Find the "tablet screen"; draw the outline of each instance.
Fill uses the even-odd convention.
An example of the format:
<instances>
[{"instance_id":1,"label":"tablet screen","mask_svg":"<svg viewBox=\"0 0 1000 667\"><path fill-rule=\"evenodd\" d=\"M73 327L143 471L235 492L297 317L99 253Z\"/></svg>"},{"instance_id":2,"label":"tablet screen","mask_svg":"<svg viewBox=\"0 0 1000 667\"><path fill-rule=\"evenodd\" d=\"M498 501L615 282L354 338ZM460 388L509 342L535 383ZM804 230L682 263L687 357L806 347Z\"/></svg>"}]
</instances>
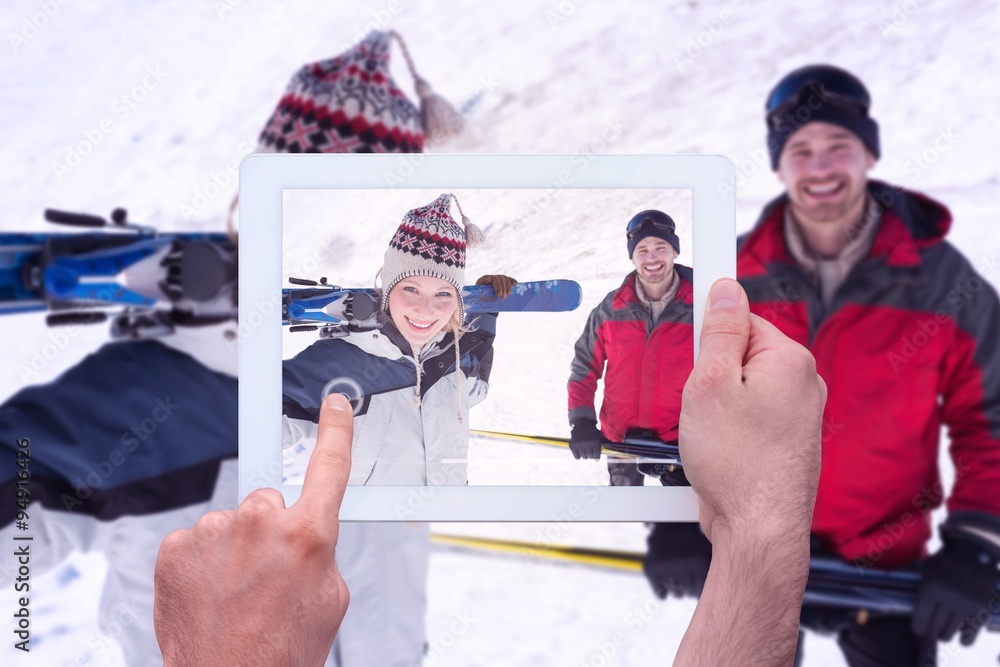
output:
<instances>
[{"instance_id":1,"label":"tablet screen","mask_svg":"<svg viewBox=\"0 0 1000 667\"><path fill-rule=\"evenodd\" d=\"M675 452L681 390L693 364L692 193L690 189L585 189L554 186L542 189L283 189L282 194L282 279L286 294L286 325L282 330L282 460L284 485L301 484L314 444L319 404L329 392L345 393L356 410L351 485L587 486L683 484ZM456 340L458 281L466 288L492 276L506 276L519 282L509 299L484 298L472 288L463 290L464 317ZM462 213L486 235L485 243L467 246ZM571 447L570 419L580 422Z\"/></svg>"}]
</instances>

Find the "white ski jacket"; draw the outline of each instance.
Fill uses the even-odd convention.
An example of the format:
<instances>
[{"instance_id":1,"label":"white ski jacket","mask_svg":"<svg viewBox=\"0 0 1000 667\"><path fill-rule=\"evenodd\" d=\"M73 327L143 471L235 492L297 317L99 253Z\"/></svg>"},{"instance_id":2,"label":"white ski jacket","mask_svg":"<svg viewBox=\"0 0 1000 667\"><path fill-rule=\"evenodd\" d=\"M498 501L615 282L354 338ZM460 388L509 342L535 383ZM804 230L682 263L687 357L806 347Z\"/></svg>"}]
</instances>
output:
<instances>
[{"instance_id":1,"label":"white ski jacket","mask_svg":"<svg viewBox=\"0 0 1000 667\"><path fill-rule=\"evenodd\" d=\"M283 365L283 444L287 457L301 462L297 469L286 468L286 480L304 473L304 465L315 445L319 407L325 392L340 391L351 396L355 406L355 430L352 448L350 485L467 485L467 465L469 408L486 398L493 353L495 315L482 315L471 324L474 328L460 337L461 370L456 372L454 334L440 333L419 352L419 376L412 349L386 316L380 317L380 329L350 332L345 338L321 339Z\"/></svg>"}]
</instances>

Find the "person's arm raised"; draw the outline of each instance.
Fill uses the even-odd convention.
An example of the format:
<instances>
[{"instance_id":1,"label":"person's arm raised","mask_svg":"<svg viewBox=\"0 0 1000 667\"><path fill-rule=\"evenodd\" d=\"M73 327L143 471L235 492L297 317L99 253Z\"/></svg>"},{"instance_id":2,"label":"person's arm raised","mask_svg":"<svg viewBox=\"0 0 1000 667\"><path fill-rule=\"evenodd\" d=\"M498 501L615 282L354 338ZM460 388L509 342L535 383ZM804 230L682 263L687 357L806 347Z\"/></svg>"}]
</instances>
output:
<instances>
[{"instance_id":1,"label":"person's arm raised","mask_svg":"<svg viewBox=\"0 0 1000 667\"><path fill-rule=\"evenodd\" d=\"M789 665L795 652L801 605L809 569L809 533L820 467L822 415L827 393L824 381L817 375L813 356L766 321L750 313L747 298L739 284L726 278L713 285L701 335L701 352L683 392L679 442L686 475L698 497L700 522L713 547L712 563L700 601L674 661L674 665Z\"/></svg>"},{"instance_id":2,"label":"person's arm raised","mask_svg":"<svg viewBox=\"0 0 1000 667\"><path fill-rule=\"evenodd\" d=\"M346 611L350 596L334 560L339 528L339 512L350 470L353 414L347 399L334 393L323 402L316 446L310 459L299 500L288 509L279 490L260 488L247 496L237 510L205 514L191 529L172 532L161 544L155 571L154 626L166 667L232 665L306 666L323 664Z\"/></svg>"}]
</instances>

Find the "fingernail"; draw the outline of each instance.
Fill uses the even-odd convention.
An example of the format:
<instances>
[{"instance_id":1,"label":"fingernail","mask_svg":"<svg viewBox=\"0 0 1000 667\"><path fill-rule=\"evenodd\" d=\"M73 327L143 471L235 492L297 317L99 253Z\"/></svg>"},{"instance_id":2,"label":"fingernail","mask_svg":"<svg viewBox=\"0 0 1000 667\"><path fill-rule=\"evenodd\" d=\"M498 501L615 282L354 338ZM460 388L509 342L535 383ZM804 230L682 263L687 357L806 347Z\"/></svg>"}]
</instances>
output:
<instances>
[{"instance_id":1,"label":"fingernail","mask_svg":"<svg viewBox=\"0 0 1000 667\"><path fill-rule=\"evenodd\" d=\"M741 289L739 285L736 281L729 279L722 279L715 284L710 292L710 306L711 310L722 310L734 308L740 302L740 293Z\"/></svg>"},{"instance_id":2,"label":"fingernail","mask_svg":"<svg viewBox=\"0 0 1000 667\"><path fill-rule=\"evenodd\" d=\"M336 393L331 393L325 401L326 407L327 409L340 412L348 409L349 403L348 399L344 394Z\"/></svg>"}]
</instances>

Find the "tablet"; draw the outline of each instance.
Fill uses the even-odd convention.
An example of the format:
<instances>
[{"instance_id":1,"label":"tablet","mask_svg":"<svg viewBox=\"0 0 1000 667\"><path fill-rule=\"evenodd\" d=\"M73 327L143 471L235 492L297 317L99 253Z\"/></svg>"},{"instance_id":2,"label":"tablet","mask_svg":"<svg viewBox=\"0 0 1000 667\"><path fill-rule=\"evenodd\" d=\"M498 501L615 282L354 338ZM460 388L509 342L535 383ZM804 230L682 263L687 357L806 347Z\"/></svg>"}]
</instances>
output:
<instances>
[{"instance_id":1,"label":"tablet","mask_svg":"<svg viewBox=\"0 0 1000 667\"><path fill-rule=\"evenodd\" d=\"M340 519L372 521L697 521L697 502L690 487L660 485L659 470L680 471L663 424L630 424L627 434L620 421L656 421L679 407L680 376L673 365L688 352L675 341L690 341L694 358L709 286L720 277L735 277L735 177L729 158L712 155L588 155L260 154L247 157L240 167L239 497L260 487L279 488L288 504L296 502L315 434L315 414L326 392L345 393L355 408L355 450ZM461 275L464 319L458 336L446 328L426 342L415 328L432 324L404 318L399 286L414 294L425 288L399 275L449 280ZM635 265L628 253L664 240L677 249L666 306L643 304L633 271L655 279L660 264ZM570 411L598 416L607 441L600 459L575 459L568 446ZM641 365L643 406L637 407L603 352ZM643 355L642 312L651 310L649 332L668 319L673 327L656 352ZM510 300L498 299L491 288L472 287L481 276L504 275L519 281ZM666 214L670 225L645 223L640 234L626 235L627 223L644 210ZM466 247L458 259L448 250L465 241L465 217L484 233L486 242ZM382 300L380 269L390 266L394 284ZM609 486L612 469L632 478L631 486ZM450 219L445 226L420 227L428 213ZM430 260L442 262L443 273L424 270ZM425 248L401 233L414 228ZM432 297L458 299L446 289Z\"/></svg>"}]
</instances>

